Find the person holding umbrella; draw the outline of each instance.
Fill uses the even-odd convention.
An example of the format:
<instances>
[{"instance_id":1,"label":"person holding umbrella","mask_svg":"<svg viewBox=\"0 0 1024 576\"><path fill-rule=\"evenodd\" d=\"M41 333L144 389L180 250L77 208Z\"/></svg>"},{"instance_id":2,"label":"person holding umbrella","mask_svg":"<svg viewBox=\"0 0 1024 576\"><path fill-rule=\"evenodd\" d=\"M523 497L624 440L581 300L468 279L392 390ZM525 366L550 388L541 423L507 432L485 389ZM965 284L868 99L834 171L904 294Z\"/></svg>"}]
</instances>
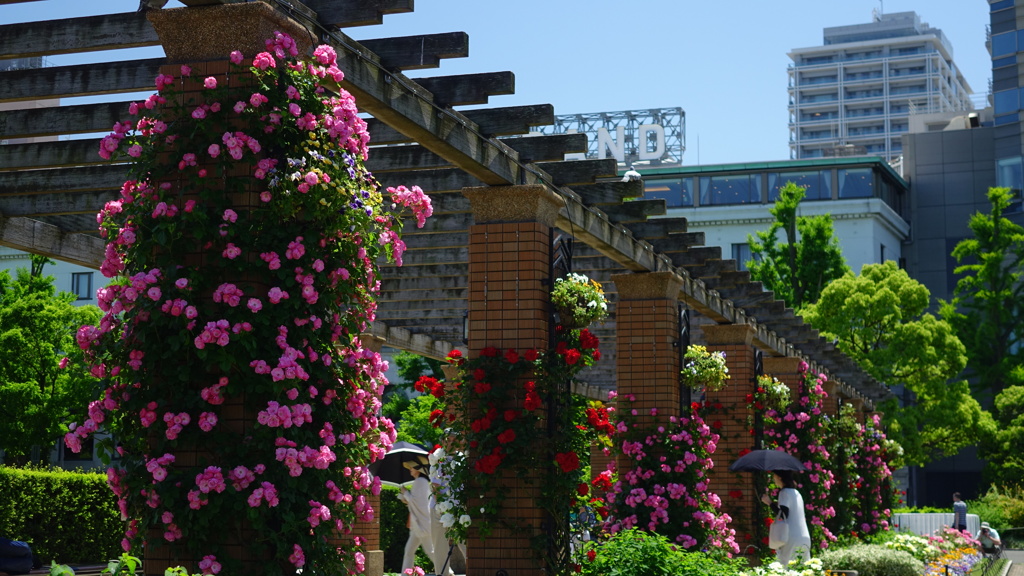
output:
<instances>
[{"instance_id":1,"label":"person holding umbrella","mask_svg":"<svg viewBox=\"0 0 1024 576\"><path fill-rule=\"evenodd\" d=\"M403 467L408 470L413 478L411 490L403 485L397 497L408 506L410 514L409 525L409 536L404 551L402 571L415 567L416 550L421 547L430 559L434 558L433 540L431 530L431 524L432 520L430 506L431 486L429 481L423 473L423 469L426 465L425 459L421 460L415 459L403 462Z\"/></svg>"},{"instance_id":2,"label":"person holding umbrella","mask_svg":"<svg viewBox=\"0 0 1024 576\"><path fill-rule=\"evenodd\" d=\"M783 567L787 567L790 561L794 559L810 560L810 552L811 546L810 535L805 518L805 508L803 498L798 490L793 470L776 470L772 472L775 484L780 487L777 504L771 502L770 496L766 493L761 495L761 500L772 507L772 511L775 516L775 523L785 523L786 528L781 530L776 529L772 532L778 535L779 539L775 541L770 540L769 545L776 550L777 560Z\"/></svg>"}]
</instances>

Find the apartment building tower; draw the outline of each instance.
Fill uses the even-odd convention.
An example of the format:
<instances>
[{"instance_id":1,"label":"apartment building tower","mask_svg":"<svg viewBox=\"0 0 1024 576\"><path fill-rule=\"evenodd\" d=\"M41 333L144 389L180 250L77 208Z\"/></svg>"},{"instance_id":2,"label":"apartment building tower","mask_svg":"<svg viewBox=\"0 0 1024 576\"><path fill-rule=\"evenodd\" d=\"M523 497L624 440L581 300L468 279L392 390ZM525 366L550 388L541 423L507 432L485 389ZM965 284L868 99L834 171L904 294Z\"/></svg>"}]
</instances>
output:
<instances>
[{"instance_id":1,"label":"apartment building tower","mask_svg":"<svg viewBox=\"0 0 1024 576\"><path fill-rule=\"evenodd\" d=\"M789 68L789 118L791 158L796 159L865 154L879 156L893 161L902 154L901 135L907 132L910 114L964 111L972 109L970 87L953 60L953 49L942 31L922 22L916 12L876 14L870 23L824 28L823 46L793 49L788 55L793 62Z\"/></svg>"}]
</instances>

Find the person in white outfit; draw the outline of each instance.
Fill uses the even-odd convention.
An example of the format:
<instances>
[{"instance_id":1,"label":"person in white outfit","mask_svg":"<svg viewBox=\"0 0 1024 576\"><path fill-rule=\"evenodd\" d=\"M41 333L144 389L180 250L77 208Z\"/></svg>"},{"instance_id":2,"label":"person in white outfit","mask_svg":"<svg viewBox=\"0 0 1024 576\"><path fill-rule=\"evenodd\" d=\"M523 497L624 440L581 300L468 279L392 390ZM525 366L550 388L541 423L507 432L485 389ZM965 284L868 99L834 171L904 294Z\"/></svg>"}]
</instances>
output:
<instances>
[{"instance_id":1,"label":"person in white outfit","mask_svg":"<svg viewBox=\"0 0 1024 576\"><path fill-rule=\"evenodd\" d=\"M409 536L405 548L402 567L403 571L415 567L416 550L421 546L428 557L434 559L434 550L431 529L432 522L430 506L431 494L431 488L429 480L424 476L420 463L413 461L403 463L414 478L411 488L402 487L397 497L406 504L410 511L409 530Z\"/></svg>"},{"instance_id":2,"label":"person in white outfit","mask_svg":"<svg viewBox=\"0 0 1024 576\"><path fill-rule=\"evenodd\" d=\"M796 559L809 560L811 545L810 536L805 517L805 508L803 499L796 487L793 471L773 471L775 484L781 487L778 497L778 504L772 504L768 494L762 494L762 502L771 505L776 521L785 520L788 525L788 536L780 548L776 548L777 560L783 567L787 567L790 561Z\"/></svg>"}]
</instances>

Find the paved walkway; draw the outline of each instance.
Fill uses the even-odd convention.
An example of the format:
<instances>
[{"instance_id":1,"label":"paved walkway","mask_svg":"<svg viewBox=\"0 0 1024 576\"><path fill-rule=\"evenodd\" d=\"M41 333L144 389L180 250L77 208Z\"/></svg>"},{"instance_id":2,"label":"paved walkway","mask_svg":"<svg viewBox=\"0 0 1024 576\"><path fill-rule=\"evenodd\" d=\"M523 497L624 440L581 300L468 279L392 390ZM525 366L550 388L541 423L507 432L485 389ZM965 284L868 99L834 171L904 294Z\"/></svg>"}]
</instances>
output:
<instances>
[{"instance_id":1,"label":"paved walkway","mask_svg":"<svg viewBox=\"0 0 1024 576\"><path fill-rule=\"evenodd\" d=\"M1004 556L1011 560L1012 564L1008 573L1007 576L1024 576L1024 550L1016 549L1004 551Z\"/></svg>"}]
</instances>

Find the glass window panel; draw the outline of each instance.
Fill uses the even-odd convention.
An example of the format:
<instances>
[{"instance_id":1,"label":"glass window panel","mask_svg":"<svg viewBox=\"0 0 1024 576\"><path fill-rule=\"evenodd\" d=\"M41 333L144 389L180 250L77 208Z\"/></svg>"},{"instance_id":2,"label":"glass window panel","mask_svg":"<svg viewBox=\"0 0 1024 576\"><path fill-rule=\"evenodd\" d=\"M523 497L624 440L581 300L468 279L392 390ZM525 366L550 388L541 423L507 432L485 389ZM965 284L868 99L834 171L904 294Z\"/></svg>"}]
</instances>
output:
<instances>
[{"instance_id":1,"label":"glass window panel","mask_svg":"<svg viewBox=\"0 0 1024 576\"><path fill-rule=\"evenodd\" d=\"M1016 54L1004 57L993 59L993 68L1003 68L1015 65L1017 61Z\"/></svg>"},{"instance_id":2,"label":"glass window panel","mask_svg":"<svg viewBox=\"0 0 1024 576\"><path fill-rule=\"evenodd\" d=\"M665 199L667 207L692 206L693 202L691 189L691 178L685 178L681 180L677 179L667 180L645 180L645 184L644 199Z\"/></svg>"},{"instance_id":3,"label":"glass window panel","mask_svg":"<svg viewBox=\"0 0 1024 576\"><path fill-rule=\"evenodd\" d=\"M839 198L866 198L874 196L873 189L873 175L871 169L867 168L860 168L856 169L843 169L839 170Z\"/></svg>"},{"instance_id":4,"label":"glass window panel","mask_svg":"<svg viewBox=\"0 0 1024 576\"><path fill-rule=\"evenodd\" d=\"M1016 31L999 34L994 34L991 38L992 54L993 58L1004 56L1016 52Z\"/></svg>"},{"instance_id":5,"label":"glass window panel","mask_svg":"<svg viewBox=\"0 0 1024 576\"><path fill-rule=\"evenodd\" d=\"M91 271L86 273L72 273L72 292L76 295L78 300L89 300L93 299L92 280L93 274Z\"/></svg>"},{"instance_id":6,"label":"glass window panel","mask_svg":"<svg viewBox=\"0 0 1024 576\"><path fill-rule=\"evenodd\" d=\"M997 160L997 186L1020 190L1024 188L1024 168L1021 157L1011 157Z\"/></svg>"},{"instance_id":7,"label":"glass window panel","mask_svg":"<svg viewBox=\"0 0 1024 576\"><path fill-rule=\"evenodd\" d=\"M826 200L831 199L831 180L829 171L803 171L797 172L769 173L769 179L768 202L774 202L778 197L779 191L788 182L792 182L797 185L805 188L805 199L812 200Z\"/></svg>"},{"instance_id":8,"label":"glass window panel","mask_svg":"<svg viewBox=\"0 0 1024 576\"><path fill-rule=\"evenodd\" d=\"M761 202L760 185L760 175L742 174L744 175L731 175L700 178L701 198L701 205L726 205L752 203L757 203Z\"/></svg>"},{"instance_id":9,"label":"glass window panel","mask_svg":"<svg viewBox=\"0 0 1024 576\"><path fill-rule=\"evenodd\" d=\"M753 258L749 244L745 242L743 243L734 243L731 245L732 251L732 259L736 261L738 270L748 270L747 265Z\"/></svg>"},{"instance_id":10,"label":"glass window panel","mask_svg":"<svg viewBox=\"0 0 1024 576\"><path fill-rule=\"evenodd\" d=\"M995 114L998 115L1015 112L1019 110L1019 93L1017 89L999 91L994 94Z\"/></svg>"}]
</instances>

